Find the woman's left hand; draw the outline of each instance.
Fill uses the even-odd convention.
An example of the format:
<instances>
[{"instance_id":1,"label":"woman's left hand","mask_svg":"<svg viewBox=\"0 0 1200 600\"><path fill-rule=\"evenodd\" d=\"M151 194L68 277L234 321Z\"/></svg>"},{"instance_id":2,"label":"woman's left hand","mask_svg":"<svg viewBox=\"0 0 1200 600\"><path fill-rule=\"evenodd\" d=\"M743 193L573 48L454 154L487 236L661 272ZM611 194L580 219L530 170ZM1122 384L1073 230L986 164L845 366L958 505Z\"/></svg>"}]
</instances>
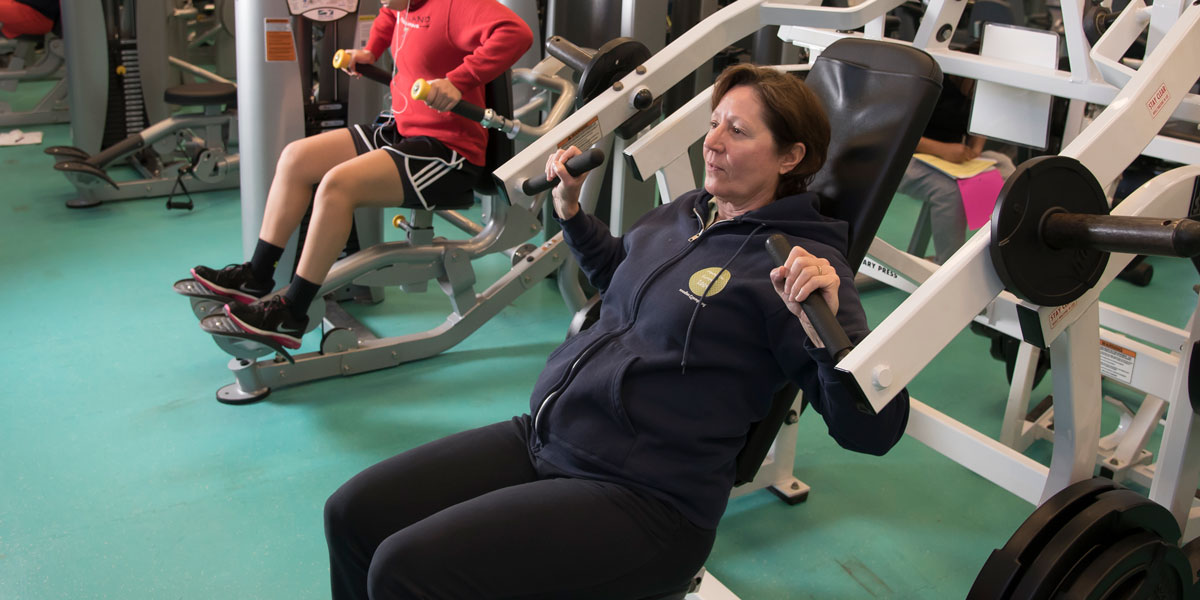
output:
<instances>
[{"instance_id":1,"label":"woman's left hand","mask_svg":"<svg viewBox=\"0 0 1200 600\"><path fill-rule=\"evenodd\" d=\"M580 192L584 179L588 176L586 172L578 176L574 176L566 169L565 161L583 153L576 145L563 149L559 149L548 157L545 169L545 176L548 181L558 178L560 182L552 189L552 197L555 210L560 219L567 220L573 217L580 209L579 200Z\"/></svg>"},{"instance_id":2,"label":"woman's left hand","mask_svg":"<svg viewBox=\"0 0 1200 600\"><path fill-rule=\"evenodd\" d=\"M799 317L803 322L808 321L799 303L817 290L825 300L832 312L836 314L839 308L838 291L840 284L840 277L828 260L813 255L800 246L793 246L784 265L771 270L770 277L776 291L792 313Z\"/></svg>"},{"instance_id":3,"label":"woman's left hand","mask_svg":"<svg viewBox=\"0 0 1200 600\"><path fill-rule=\"evenodd\" d=\"M443 78L428 81L430 88L424 101L432 108L440 112L444 112L450 110L458 103L462 96L461 92L448 80Z\"/></svg>"}]
</instances>

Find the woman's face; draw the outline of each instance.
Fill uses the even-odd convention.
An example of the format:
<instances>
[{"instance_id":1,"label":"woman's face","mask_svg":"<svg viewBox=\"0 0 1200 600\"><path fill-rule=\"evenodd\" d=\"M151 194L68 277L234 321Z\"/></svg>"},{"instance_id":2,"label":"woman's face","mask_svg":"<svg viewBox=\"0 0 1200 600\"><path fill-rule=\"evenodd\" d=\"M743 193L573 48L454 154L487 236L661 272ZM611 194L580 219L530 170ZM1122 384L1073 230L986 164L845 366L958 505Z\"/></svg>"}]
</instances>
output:
<instances>
[{"instance_id":1,"label":"woman's face","mask_svg":"<svg viewBox=\"0 0 1200 600\"><path fill-rule=\"evenodd\" d=\"M804 156L804 147L801 143L780 155L764 118L764 108L755 90L749 86L741 85L727 91L711 115L710 129L704 139L703 150L705 165L705 189L719 200L727 201L739 206L759 207L773 201L780 176L795 167Z\"/></svg>"}]
</instances>

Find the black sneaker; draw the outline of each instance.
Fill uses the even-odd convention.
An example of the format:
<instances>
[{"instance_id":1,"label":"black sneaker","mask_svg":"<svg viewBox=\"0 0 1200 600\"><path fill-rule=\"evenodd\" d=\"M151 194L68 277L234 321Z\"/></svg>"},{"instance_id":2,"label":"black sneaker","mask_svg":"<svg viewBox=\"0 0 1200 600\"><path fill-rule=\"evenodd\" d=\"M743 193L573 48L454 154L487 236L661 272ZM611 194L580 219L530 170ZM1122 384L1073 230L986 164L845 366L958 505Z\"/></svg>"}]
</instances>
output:
<instances>
[{"instance_id":1,"label":"black sneaker","mask_svg":"<svg viewBox=\"0 0 1200 600\"><path fill-rule=\"evenodd\" d=\"M250 304L269 294L273 290L274 282L270 281L264 283L256 281L251 272L250 262L239 264L231 264L220 270L216 270L205 266L197 266L190 270L194 279L210 291L216 294L226 296L242 304Z\"/></svg>"},{"instance_id":2,"label":"black sneaker","mask_svg":"<svg viewBox=\"0 0 1200 600\"><path fill-rule=\"evenodd\" d=\"M263 301L259 301L248 304L225 304L224 311L232 322L247 333L268 337L286 348L297 349L301 346L301 339L307 328L308 316L298 319L292 315L282 296L276 296Z\"/></svg>"}]
</instances>

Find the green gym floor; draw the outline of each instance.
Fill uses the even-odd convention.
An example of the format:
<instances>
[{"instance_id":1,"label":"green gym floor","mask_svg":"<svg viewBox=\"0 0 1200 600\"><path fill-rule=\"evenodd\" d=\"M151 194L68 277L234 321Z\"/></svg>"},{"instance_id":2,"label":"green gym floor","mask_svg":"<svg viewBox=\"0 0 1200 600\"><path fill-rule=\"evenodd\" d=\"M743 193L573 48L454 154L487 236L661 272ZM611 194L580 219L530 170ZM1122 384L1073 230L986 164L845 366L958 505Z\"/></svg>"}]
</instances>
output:
<instances>
[{"instance_id":1,"label":"green gym floor","mask_svg":"<svg viewBox=\"0 0 1200 600\"><path fill-rule=\"evenodd\" d=\"M437 357L381 371L276 390L262 403L234 407L215 402L215 391L232 380L226 355L200 330L186 300L170 289L195 264L221 265L241 260L239 196L235 190L196 195L195 211L166 211L163 198L110 204L86 211L65 208L74 191L41 148L70 143L67 125L24 128L46 132L42 146L0 147L0 274L6 286L0 301L5 352L0 369L0 593L4 600L76 598L159 599L295 599L328 597L328 570L322 526L322 503L344 480L378 460L447 434L501 420L527 410L529 390L548 353L563 339L570 316L551 282L536 286L460 345ZM743 599L963 598L990 552L1003 544L1034 507L908 437L882 459L841 450L826 434L821 419L811 412L802 418L796 475L813 487L807 503L789 507L763 491L732 501L706 567ZM999 435L1007 387L1003 365L988 356L988 340L965 331L910 385L912 395L993 437ZM1151 258L1156 274L1148 289L1117 281L1104 293L1104 300L1182 328L1195 305L1197 274L1189 261ZM442 322L450 307L436 287L424 295L390 291L383 304L349 308L385 336L416 332ZM883 237L903 248L917 214L917 201L899 196L883 226ZM880 321L905 298L901 292L877 288L862 295L873 324ZM496 255L479 261L482 282L502 274L507 260ZM1030 455L1048 461L1049 446L1037 443ZM315 349L319 334L308 335L304 351ZM1035 397L1049 393L1048 376Z\"/></svg>"}]
</instances>

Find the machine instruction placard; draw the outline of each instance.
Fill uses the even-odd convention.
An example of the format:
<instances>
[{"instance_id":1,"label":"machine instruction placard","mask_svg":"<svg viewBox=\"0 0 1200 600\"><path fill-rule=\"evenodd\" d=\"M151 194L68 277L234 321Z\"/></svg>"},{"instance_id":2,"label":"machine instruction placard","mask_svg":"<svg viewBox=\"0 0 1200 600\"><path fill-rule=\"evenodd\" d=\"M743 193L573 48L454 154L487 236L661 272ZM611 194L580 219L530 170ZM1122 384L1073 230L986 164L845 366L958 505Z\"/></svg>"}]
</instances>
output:
<instances>
[{"instance_id":1,"label":"machine instruction placard","mask_svg":"<svg viewBox=\"0 0 1200 600\"><path fill-rule=\"evenodd\" d=\"M296 55L291 20L284 18L265 18L264 22L265 36L265 58L267 62L296 62Z\"/></svg>"},{"instance_id":2,"label":"machine instruction placard","mask_svg":"<svg viewBox=\"0 0 1200 600\"><path fill-rule=\"evenodd\" d=\"M1106 341L1100 340L1100 370L1102 376L1128 384L1132 382L1132 375L1136 359L1136 352Z\"/></svg>"},{"instance_id":3,"label":"machine instruction placard","mask_svg":"<svg viewBox=\"0 0 1200 600\"><path fill-rule=\"evenodd\" d=\"M580 128L558 143L558 149L567 148L571 146L575 146L582 150L586 150L601 140L603 133L599 127L598 117L593 117L590 121Z\"/></svg>"}]
</instances>

